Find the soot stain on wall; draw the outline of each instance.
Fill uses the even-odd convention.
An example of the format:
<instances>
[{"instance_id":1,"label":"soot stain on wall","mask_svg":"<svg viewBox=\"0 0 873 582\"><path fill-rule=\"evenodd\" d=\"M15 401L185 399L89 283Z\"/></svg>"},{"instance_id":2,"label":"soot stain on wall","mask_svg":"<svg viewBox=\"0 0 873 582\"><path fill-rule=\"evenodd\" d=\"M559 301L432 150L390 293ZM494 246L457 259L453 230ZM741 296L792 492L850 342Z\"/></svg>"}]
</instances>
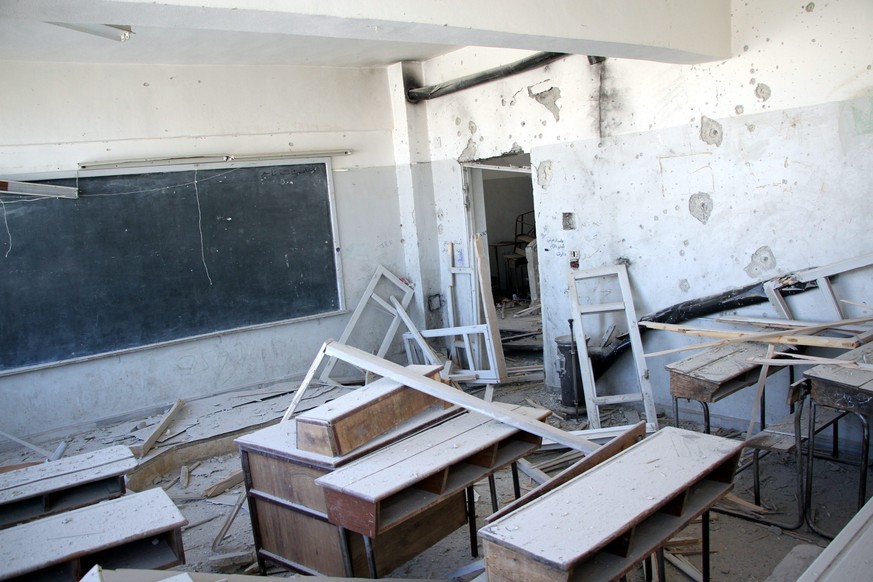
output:
<instances>
[{"instance_id":1,"label":"soot stain on wall","mask_svg":"<svg viewBox=\"0 0 873 582\"><path fill-rule=\"evenodd\" d=\"M595 94L597 105L594 110L596 127L599 137L603 138L610 135L613 129L617 129L622 123L618 120L621 109L621 103L618 97L612 73L607 60L591 66L597 67L599 80Z\"/></svg>"}]
</instances>

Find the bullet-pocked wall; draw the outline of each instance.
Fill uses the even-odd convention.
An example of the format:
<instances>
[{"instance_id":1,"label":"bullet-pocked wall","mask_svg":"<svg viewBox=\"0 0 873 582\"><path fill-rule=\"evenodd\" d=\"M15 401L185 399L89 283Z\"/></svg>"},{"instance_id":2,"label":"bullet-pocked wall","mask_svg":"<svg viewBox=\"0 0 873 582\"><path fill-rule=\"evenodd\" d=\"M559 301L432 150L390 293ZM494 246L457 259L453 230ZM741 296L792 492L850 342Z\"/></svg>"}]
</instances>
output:
<instances>
[{"instance_id":1,"label":"bullet-pocked wall","mask_svg":"<svg viewBox=\"0 0 873 582\"><path fill-rule=\"evenodd\" d=\"M191 66L103 65L0 62L5 81L0 90L0 176L45 175L76 170L78 162L219 154L258 155L350 149L351 155L332 158L333 180L346 309L353 310L378 264L401 276L409 276L405 269L392 139L393 125L387 77L384 69L337 69L270 66ZM340 337L349 313L228 334L35 371L0 377L0 423L8 432L24 436L151 407L180 398L191 398L303 375L324 339ZM15 253L15 222L0 222L3 253ZM2 309L15 309L13 297Z\"/></svg>"},{"instance_id":2,"label":"bullet-pocked wall","mask_svg":"<svg viewBox=\"0 0 873 582\"><path fill-rule=\"evenodd\" d=\"M523 151L531 154L538 238L547 383L557 388L555 337L566 334L570 307L567 289L570 250L580 251L582 269L610 265L626 258L638 314L803 269L873 252L873 240L868 219L873 209L873 36L873 5L863 0L823 3L771 0L732 3L733 58L694 66L610 58L591 66L585 57L571 56L536 70L428 102L428 122L441 244L463 243L467 234L463 209L465 195L458 162ZM426 63L425 70L434 83L521 58L518 54L468 50ZM647 360L659 404L670 403L665 364L688 355L681 353ZM870 270L862 270L837 281L855 300L868 301L873 289ZM727 422L748 417L751 397L737 396L713 408ZM644 343L648 353L697 341L666 332L648 332ZM632 379L629 360L601 381L605 390L623 390ZM817 311L815 301L803 299L798 317L825 320L832 316ZM767 305L747 309L751 315L773 315Z\"/></svg>"}]
</instances>

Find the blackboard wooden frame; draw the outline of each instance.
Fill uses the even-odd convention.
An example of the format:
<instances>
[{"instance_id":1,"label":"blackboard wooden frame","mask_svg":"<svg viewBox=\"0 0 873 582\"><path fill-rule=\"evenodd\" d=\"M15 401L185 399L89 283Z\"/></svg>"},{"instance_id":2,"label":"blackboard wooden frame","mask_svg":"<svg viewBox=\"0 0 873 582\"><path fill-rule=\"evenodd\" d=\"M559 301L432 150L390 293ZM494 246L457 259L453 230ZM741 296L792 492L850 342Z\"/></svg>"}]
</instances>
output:
<instances>
[{"instance_id":1,"label":"blackboard wooden frame","mask_svg":"<svg viewBox=\"0 0 873 582\"><path fill-rule=\"evenodd\" d=\"M3 198L0 228L0 276L9 282L10 254L19 257L18 270L44 262L46 252L65 253L70 245L73 265L48 287L72 309L96 312L122 297L137 295L140 306L152 301L171 307L176 293L159 285L156 293L136 285L148 285L156 272L155 257L171 265L159 265L180 279L175 285L194 284L199 299L177 308L180 322L146 334L132 343L122 332L100 328L66 331L68 338L97 333L119 334L116 346L96 337L97 348L71 349L60 340L58 351L37 345L37 358L22 359L23 348L13 342L34 340L13 322L29 317L39 324L42 308L21 303L22 294L40 283L42 272L16 273L16 283L0 283L1 326L7 328L0 338L0 376L9 375L200 339L334 315L345 311L341 256L330 158L254 160L93 170L39 177L49 183L79 184L80 200ZM101 238L87 229L99 230L98 217L105 223L116 219L107 242L82 247ZM140 267L135 286L125 289L123 281L130 276L129 263L151 263ZM123 312L120 323L146 327L155 317L146 304L143 321L128 320ZM117 296L91 303L90 289L97 293L108 286ZM137 255L115 263L107 257L117 248L117 254L155 254L147 260ZM100 192L106 180L124 185L120 191ZM95 275L89 263L104 261L106 273ZM49 221L38 211L52 208L60 215ZM33 247L41 240L51 241L42 256ZM209 321L204 324L185 319L192 313ZM88 291L85 300L75 300L75 290ZM221 301L243 299L225 309ZM175 254L186 255L175 263L166 257ZM181 222L181 227L163 227L164 222ZM63 231L71 224L81 224L80 230ZM43 232L31 235L30 249L26 233L39 229ZM56 326L63 327L67 318L61 316ZM59 330L50 329L45 333L51 338ZM83 324L74 316L72 326ZM148 237L147 245L135 245ZM66 241L59 248L56 238ZM285 252L275 256L274 248Z\"/></svg>"}]
</instances>

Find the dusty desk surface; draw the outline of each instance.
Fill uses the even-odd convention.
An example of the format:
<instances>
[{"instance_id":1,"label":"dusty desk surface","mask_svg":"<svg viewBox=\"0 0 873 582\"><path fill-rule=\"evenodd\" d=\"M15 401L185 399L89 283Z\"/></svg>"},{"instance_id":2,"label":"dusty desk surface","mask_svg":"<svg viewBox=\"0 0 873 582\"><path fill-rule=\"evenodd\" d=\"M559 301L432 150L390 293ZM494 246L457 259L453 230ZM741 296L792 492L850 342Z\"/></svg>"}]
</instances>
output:
<instances>
[{"instance_id":1,"label":"dusty desk surface","mask_svg":"<svg viewBox=\"0 0 873 582\"><path fill-rule=\"evenodd\" d=\"M749 362L750 358L765 358L769 346L752 343L734 343L707 349L697 354L669 364L665 366L670 374L670 391L673 396L709 402L713 402L758 381L761 365ZM779 367L774 365L772 372L778 371Z\"/></svg>"},{"instance_id":2,"label":"dusty desk surface","mask_svg":"<svg viewBox=\"0 0 873 582\"><path fill-rule=\"evenodd\" d=\"M743 443L709 435L667 427L555 490L480 530L480 538L561 570L570 571L579 563L599 551L685 492L711 477L726 483L723 493L729 490L737 459Z\"/></svg>"},{"instance_id":3,"label":"dusty desk surface","mask_svg":"<svg viewBox=\"0 0 873 582\"><path fill-rule=\"evenodd\" d=\"M822 389L830 389L834 396L833 405L844 410L850 410L857 407L863 408L858 411L873 410L873 406L868 405L873 398L873 370L826 364L822 364L806 371L802 374L811 380L811 389L817 402L828 405L830 400L823 394L817 392ZM837 356L838 360L856 361L862 363L873 364L873 342ZM858 397L858 402L844 398L840 388L845 389L845 393L854 395Z\"/></svg>"},{"instance_id":4,"label":"dusty desk surface","mask_svg":"<svg viewBox=\"0 0 873 582\"><path fill-rule=\"evenodd\" d=\"M317 485L324 487L331 521L353 531L372 537L399 524L539 447L540 438L480 414L467 412L391 445L316 480ZM545 418L549 413L544 410L504 404L507 409L534 419Z\"/></svg>"},{"instance_id":5,"label":"dusty desk surface","mask_svg":"<svg viewBox=\"0 0 873 582\"><path fill-rule=\"evenodd\" d=\"M34 572L49 566L107 549L121 546L126 543L166 532L170 529L184 526L188 522L162 489L155 488L46 518L0 531L0 579Z\"/></svg>"},{"instance_id":6,"label":"dusty desk surface","mask_svg":"<svg viewBox=\"0 0 873 582\"><path fill-rule=\"evenodd\" d=\"M0 474L0 504L24 498L48 493L123 474L136 467L137 463L129 447L118 445L92 452L69 457Z\"/></svg>"}]
</instances>

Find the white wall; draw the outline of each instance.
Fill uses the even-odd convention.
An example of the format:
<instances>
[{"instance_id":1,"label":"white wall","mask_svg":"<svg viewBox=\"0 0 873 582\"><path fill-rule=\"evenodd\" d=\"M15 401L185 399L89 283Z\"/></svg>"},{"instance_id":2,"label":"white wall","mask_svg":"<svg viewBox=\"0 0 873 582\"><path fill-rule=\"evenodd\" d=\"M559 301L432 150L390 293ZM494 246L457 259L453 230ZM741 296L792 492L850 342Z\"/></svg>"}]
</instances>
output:
<instances>
[{"instance_id":1,"label":"white wall","mask_svg":"<svg viewBox=\"0 0 873 582\"><path fill-rule=\"evenodd\" d=\"M353 155L333 158L334 184L346 306L353 310L378 263L414 281L418 275L406 273L400 225L387 77L384 69L322 69L283 67L133 66L0 62L0 73L6 81L0 87L0 173L4 177L73 171L79 162L223 153L239 155L350 149ZM173 401L303 375L323 340L340 334L348 317L340 315L193 341L0 378L0 422L6 431L24 436Z\"/></svg>"},{"instance_id":2,"label":"white wall","mask_svg":"<svg viewBox=\"0 0 873 582\"><path fill-rule=\"evenodd\" d=\"M591 67L584 57L569 57L543 68L427 103L438 206L449 208L463 200L462 182L455 176L457 161L491 157L514 149L529 152L533 163L544 315L547 382L556 387L554 337L566 334L568 251L580 250L583 268L612 264L621 257L627 257L639 315L682 301L873 251L873 238L865 218L872 211L873 155L873 60L873 5L864 0L804 5L781 0L733 3L734 58L702 65L672 65L616 59ZM430 84L493 66L499 58L489 51L466 50L426 64ZM462 211L444 216L440 240L462 242L465 236ZM683 355L650 361L658 402L670 402L663 365ZM714 407L727 420L748 417L748 403L739 399ZM690 342L689 338L650 334L645 347L650 351ZM873 289L868 272L855 273L854 299L868 301ZM629 378L617 372L604 378L605 387L619 389ZM562 213L575 212L576 228L563 230ZM519 53L506 53L504 63L519 59Z\"/></svg>"}]
</instances>

